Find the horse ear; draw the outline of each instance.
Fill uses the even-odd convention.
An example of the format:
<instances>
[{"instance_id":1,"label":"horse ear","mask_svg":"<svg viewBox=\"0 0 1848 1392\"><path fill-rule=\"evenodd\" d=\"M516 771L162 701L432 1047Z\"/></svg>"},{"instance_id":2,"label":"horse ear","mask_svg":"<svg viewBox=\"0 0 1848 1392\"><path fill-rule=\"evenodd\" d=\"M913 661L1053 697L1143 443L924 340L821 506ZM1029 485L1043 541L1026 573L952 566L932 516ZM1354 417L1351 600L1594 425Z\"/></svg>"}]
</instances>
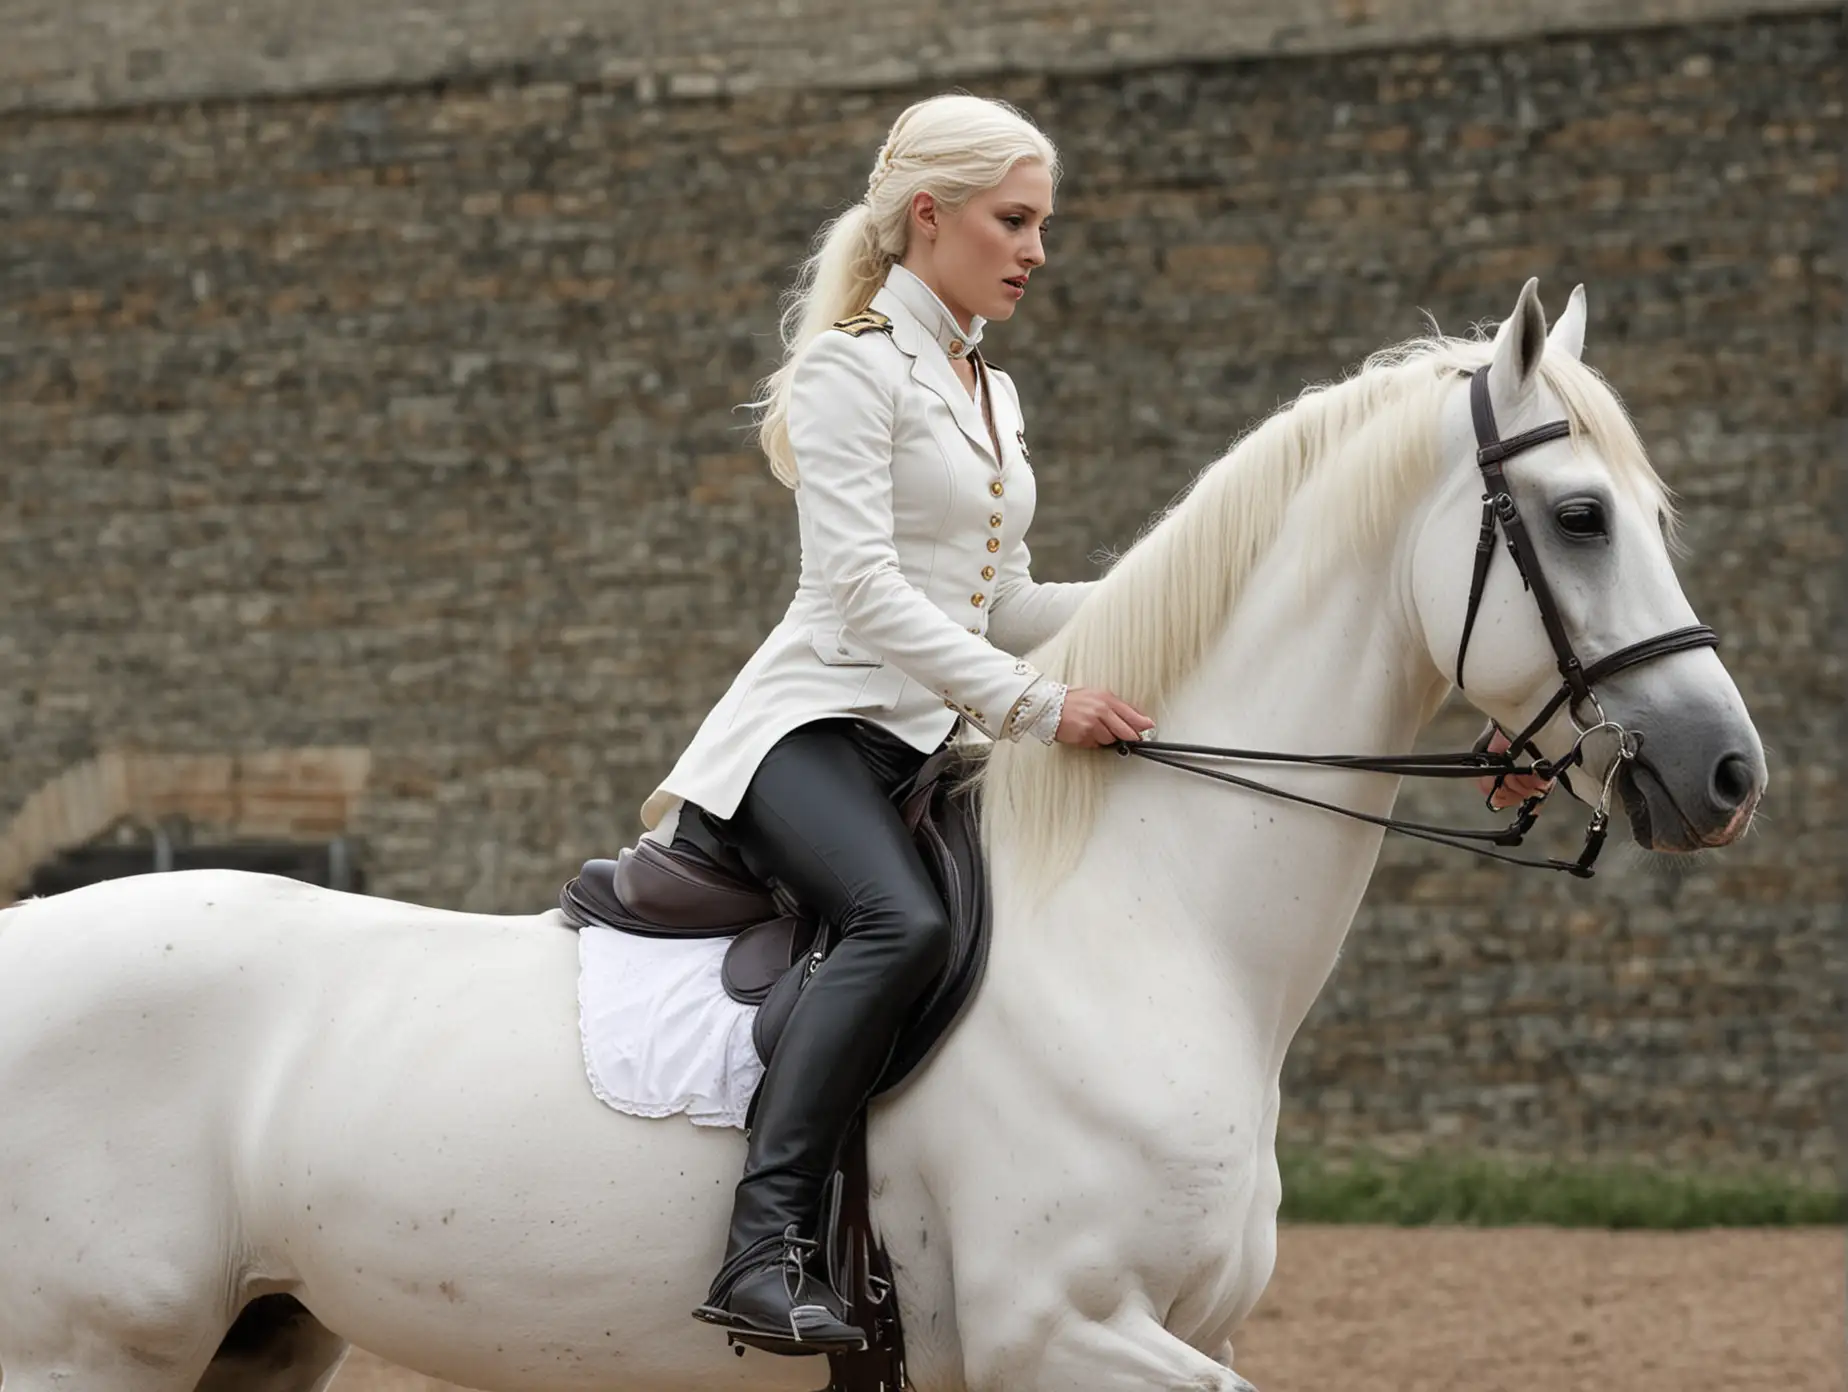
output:
<instances>
[{"instance_id":1,"label":"horse ear","mask_svg":"<svg viewBox=\"0 0 1848 1392\"><path fill-rule=\"evenodd\" d=\"M1539 302L1537 278L1530 278L1523 287L1512 315L1500 326L1493 344L1488 374L1491 392L1498 405L1510 408L1530 389L1547 344L1547 323Z\"/></svg>"},{"instance_id":2,"label":"horse ear","mask_svg":"<svg viewBox=\"0 0 1848 1392\"><path fill-rule=\"evenodd\" d=\"M1552 328L1547 339L1548 351L1562 353L1575 360L1582 359L1587 314L1585 289L1580 283L1574 287L1565 311Z\"/></svg>"}]
</instances>

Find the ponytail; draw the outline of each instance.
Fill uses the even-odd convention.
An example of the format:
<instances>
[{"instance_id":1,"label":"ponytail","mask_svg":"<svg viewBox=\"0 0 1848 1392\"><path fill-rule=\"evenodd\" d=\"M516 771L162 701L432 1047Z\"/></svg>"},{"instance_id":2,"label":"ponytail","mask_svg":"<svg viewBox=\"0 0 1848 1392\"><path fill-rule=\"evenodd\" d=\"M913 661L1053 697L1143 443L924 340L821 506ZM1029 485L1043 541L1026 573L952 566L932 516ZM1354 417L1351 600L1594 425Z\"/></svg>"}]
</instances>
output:
<instances>
[{"instance_id":1,"label":"ponytail","mask_svg":"<svg viewBox=\"0 0 1848 1392\"><path fill-rule=\"evenodd\" d=\"M780 368L762 383L758 405L764 410L758 429L758 439L778 480L793 490L797 480L796 463L789 439L787 416L794 370L804 348L837 321L865 311L899 255L880 250L871 208L862 201L825 226L816 239L816 248L803 265L794 288L786 295L779 326L786 356Z\"/></svg>"}]
</instances>

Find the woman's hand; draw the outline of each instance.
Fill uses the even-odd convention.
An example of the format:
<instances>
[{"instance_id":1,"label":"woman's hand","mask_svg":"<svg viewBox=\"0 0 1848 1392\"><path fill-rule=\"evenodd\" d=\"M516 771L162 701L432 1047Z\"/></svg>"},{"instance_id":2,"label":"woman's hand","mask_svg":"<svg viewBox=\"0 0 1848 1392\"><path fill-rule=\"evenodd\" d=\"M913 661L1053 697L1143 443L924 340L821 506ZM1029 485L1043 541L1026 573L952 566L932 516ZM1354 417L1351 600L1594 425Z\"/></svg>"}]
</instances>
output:
<instances>
[{"instance_id":1,"label":"woman's hand","mask_svg":"<svg viewBox=\"0 0 1848 1392\"><path fill-rule=\"evenodd\" d=\"M1486 797L1492 795L1491 806L1498 810L1514 806L1529 797L1538 795L1551 789L1554 780L1545 780L1530 774L1506 776L1499 789L1495 789L1495 778L1491 774L1478 778L1478 788ZM1509 749L1510 741L1498 726L1493 732L1487 747L1488 752L1497 753Z\"/></svg>"},{"instance_id":2,"label":"woman's hand","mask_svg":"<svg viewBox=\"0 0 1848 1392\"><path fill-rule=\"evenodd\" d=\"M1125 701L1100 688L1070 687L1066 693L1055 738L1062 743L1078 746L1105 746L1121 741L1137 741L1142 732L1154 729L1154 722Z\"/></svg>"}]
</instances>

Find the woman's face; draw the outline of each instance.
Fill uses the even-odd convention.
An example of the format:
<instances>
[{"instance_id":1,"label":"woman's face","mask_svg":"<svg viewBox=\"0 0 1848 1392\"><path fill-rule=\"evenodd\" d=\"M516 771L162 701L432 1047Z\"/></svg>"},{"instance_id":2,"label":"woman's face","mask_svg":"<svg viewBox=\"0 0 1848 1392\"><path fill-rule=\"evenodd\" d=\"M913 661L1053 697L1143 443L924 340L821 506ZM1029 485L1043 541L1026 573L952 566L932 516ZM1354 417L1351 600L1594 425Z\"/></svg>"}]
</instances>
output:
<instances>
[{"instance_id":1,"label":"woman's face","mask_svg":"<svg viewBox=\"0 0 1848 1392\"><path fill-rule=\"evenodd\" d=\"M971 315L991 320L1008 320L1025 294L1030 273L1045 263L1044 240L1053 208L1053 185L1049 170L1042 162L1018 162L998 185L980 192L958 210L943 212L928 193L914 197L912 239L904 264L926 281L965 327Z\"/></svg>"}]
</instances>

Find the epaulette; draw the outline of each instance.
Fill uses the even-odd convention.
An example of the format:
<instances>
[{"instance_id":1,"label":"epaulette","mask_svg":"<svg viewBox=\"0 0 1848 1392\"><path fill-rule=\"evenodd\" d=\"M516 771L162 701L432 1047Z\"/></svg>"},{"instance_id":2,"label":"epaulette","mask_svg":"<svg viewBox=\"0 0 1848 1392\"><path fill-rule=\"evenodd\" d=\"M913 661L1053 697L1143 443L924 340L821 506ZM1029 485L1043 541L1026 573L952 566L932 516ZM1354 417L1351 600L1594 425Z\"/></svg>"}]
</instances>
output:
<instances>
[{"instance_id":1,"label":"epaulette","mask_svg":"<svg viewBox=\"0 0 1848 1392\"><path fill-rule=\"evenodd\" d=\"M891 333L891 322L888 316L869 310L832 323L832 328L842 331L856 337L871 331Z\"/></svg>"}]
</instances>

